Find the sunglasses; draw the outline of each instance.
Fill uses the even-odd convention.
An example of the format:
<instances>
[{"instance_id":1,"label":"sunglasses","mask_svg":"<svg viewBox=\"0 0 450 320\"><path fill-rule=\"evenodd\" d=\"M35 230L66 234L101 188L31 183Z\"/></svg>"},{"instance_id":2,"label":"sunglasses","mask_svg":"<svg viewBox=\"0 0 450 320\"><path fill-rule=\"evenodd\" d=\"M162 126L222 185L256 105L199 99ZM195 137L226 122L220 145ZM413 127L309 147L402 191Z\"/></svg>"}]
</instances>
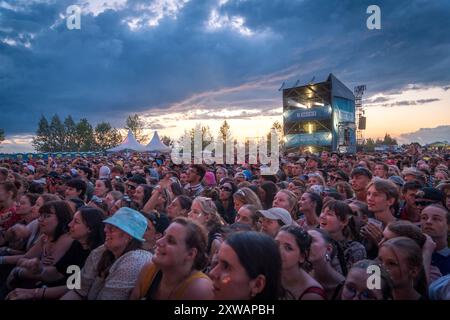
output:
<instances>
[{"instance_id":1,"label":"sunglasses","mask_svg":"<svg viewBox=\"0 0 450 320\"><path fill-rule=\"evenodd\" d=\"M232 189L228 187L222 186L221 185L220 190L222 190L228 192L232 192Z\"/></svg>"}]
</instances>

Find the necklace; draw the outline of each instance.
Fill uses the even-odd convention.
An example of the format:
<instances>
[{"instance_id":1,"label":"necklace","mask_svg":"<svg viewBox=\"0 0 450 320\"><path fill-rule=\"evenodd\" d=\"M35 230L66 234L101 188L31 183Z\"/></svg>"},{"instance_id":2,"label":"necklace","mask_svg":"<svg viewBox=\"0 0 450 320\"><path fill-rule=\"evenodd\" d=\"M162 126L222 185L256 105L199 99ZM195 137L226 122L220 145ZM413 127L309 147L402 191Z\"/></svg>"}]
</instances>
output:
<instances>
[{"instance_id":1,"label":"necklace","mask_svg":"<svg viewBox=\"0 0 450 320\"><path fill-rule=\"evenodd\" d=\"M181 280L178 284L174 286L170 292L164 300L170 300L172 296L176 291L178 289L183 285L184 285L185 281L186 280L191 276L192 272L191 270L187 276L183 277L182 282Z\"/></svg>"}]
</instances>

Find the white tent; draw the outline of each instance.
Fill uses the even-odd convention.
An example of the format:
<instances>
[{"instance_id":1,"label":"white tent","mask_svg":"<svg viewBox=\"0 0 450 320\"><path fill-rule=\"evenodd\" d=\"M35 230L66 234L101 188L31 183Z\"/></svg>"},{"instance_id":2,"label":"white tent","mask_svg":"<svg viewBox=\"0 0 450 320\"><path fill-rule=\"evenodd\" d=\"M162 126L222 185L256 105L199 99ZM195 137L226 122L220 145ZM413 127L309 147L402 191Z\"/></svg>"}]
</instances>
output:
<instances>
[{"instance_id":1,"label":"white tent","mask_svg":"<svg viewBox=\"0 0 450 320\"><path fill-rule=\"evenodd\" d=\"M166 145L161 141L157 132L156 130L153 136L153 137L149 143L145 146L145 150L149 152L157 152L164 153L171 152L171 148Z\"/></svg>"},{"instance_id":2,"label":"white tent","mask_svg":"<svg viewBox=\"0 0 450 320\"><path fill-rule=\"evenodd\" d=\"M130 130L129 129L127 136L123 142L119 145L113 148L106 150L111 152L130 151L145 151L145 147L137 142L137 141Z\"/></svg>"}]
</instances>

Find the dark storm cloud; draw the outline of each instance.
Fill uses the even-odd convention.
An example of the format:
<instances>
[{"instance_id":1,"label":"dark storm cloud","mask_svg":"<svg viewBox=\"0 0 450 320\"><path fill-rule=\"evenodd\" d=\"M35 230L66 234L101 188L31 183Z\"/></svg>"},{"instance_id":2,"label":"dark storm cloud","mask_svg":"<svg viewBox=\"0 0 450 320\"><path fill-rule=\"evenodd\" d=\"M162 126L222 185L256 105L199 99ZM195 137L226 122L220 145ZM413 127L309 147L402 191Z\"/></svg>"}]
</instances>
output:
<instances>
[{"instance_id":1,"label":"dark storm cloud","mask_svg":"<svg viewBox=\"0 0 450 320\"><path fill-rule=\"evenodd\" d=\"M450 15L450 3L446 1L378 1L382 11L382 29L370 31L366 27L366 9L373 1L332 0L328 1L283 1L231 0L221 7L214 1L191 1L179 6L179 10L171 14L167 7L157 25L132 31L125 23L138 16L143 22L155 16L148 7L152 1L128 1L127 5L118 10L107 10L96 16L86 12L82 17L80 30L67 30L60 15L72 1L2 1L15 9L0 5L0 126L9 134L34 132L38 118L43 114L49 117L57 112L62 118L71 113L75 120L85 116L92 122L108 120L115 126L123 126L127 114L166 108L197 94L218 91L225 87L237 87L269 74L298 65L298 73L272 83L273 96L277 97L277 90L283 81L304 83L316 75L316 81L323 80L330 71L349 86L366 83L369 93L398 90L409 84L426 85L447 85L450 81L450 56L450 33L446 32ZM206 27L214 9L217 13L219 25L212 30ZM250 32L251 36L240 33L238 16L242 18L241 28Z\"/></svg>"}]
</instances>

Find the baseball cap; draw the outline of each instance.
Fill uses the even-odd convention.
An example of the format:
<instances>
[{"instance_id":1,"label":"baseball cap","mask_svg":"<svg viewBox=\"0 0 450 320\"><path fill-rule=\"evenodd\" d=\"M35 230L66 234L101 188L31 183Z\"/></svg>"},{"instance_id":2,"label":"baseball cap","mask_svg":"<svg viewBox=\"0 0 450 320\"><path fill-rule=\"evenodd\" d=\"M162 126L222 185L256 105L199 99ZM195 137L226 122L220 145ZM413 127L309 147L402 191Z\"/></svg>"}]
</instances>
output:
<instances>
[{"instance_id":1,"label":"baseball cap","mask_svg":"<svg viewBox=\"0 0 450 320\"><path fill-rule=\"evenodd\" d=\"M272 220L280 220L282 221L284 225L291 225L294 223L290 214L287 210L282 208L275 207L267 210L258 210L257 212L266 218Z\"/></svg>"},{"instance_id":2,"label":"baseball cap","mask_svg":"<svg viewBox=\"0 0 450 320\"><path fill-rule=\"evenodd\" d=\"M357 167L353 169L351 173L351 177L355 176L356 175L364 175L370 179L372 179L372 175L371 171L366 168L362 167Z\"/></svg>"},{"instance_id":3,"label":"baseball cap","mask_svg":"<svg viewBox=\"0 0 450 320\"><path fill-rule=\"evenodd\" d=\"M417 193L416 197L421 199L430 200L428 201L442 202L444 198L444 194L438 189L430 187L424 187Z\"/></svg>"},{"instance_id":4,"label":"baseball cap","mask_svg":"<svg viewBox=\"0 0 450 320\"><path fill-rule=\"evenodd\" d=\"M397 185L401 187L405 184L404 180L399 176L393 175L395 176L390 176L388 179Z\"/></svg>"}]
</instances>

